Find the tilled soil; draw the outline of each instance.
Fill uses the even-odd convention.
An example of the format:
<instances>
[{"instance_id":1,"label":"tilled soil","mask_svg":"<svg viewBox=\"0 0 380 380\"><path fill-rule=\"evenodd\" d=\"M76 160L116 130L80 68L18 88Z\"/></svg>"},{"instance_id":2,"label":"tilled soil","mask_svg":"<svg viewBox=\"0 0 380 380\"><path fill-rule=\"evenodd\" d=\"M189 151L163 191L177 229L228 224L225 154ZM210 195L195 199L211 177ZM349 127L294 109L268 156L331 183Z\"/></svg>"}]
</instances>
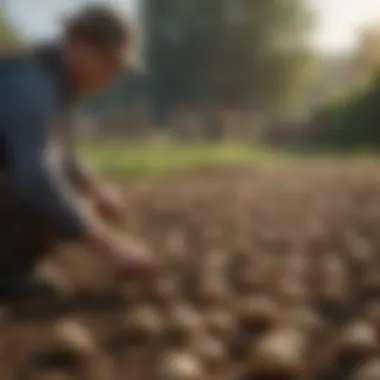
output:
<instances>
[{"instance_id":1,"label":"tilled soil","mask_svg":"<svg viewBox=\"0 0 380 380\"><path fill-rule=\"evenodd\" d=\"M144 237L155 250L163 268L161 280L153 286L117 283L106 266L89 254L70 249L57 255L40 270L55 282L62 294L58 300L33 300L30 304L3 306L0 310L0 379L35 380L123 380L197 380L210 379L243 380L312 380L380 380L380 168L369 164L351 165L295 164L278 167L199 174L181 178L131 183L126 187L130 230Z\"/></svg>"}]
</instances>

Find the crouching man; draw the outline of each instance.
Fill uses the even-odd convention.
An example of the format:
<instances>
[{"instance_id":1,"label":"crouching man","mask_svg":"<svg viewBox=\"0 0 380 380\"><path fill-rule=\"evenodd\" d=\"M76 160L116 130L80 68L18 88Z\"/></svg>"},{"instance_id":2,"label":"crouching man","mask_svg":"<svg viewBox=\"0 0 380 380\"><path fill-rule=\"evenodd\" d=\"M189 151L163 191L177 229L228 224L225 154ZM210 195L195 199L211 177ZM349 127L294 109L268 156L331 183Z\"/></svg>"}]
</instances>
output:
<instances>
[{"instance_id":1,"label":"crouching man","mask_svg":"<svg viewBox=\"0 0 380 380\"><path fill-rule=\"evenodd\" d=\"M67 116L77 100L99 90L114 80L125 64L131 42L131 34L124 22L111 9L95 7L84 9L66 22L61 39L52 44L28 53L10 54L0 59L0 298L18 298L28 297L45 290L47 285L41 282L34 274L35 265L58 244L65 242L78 242L93 252L103 255L115 269L124 275L152 274L154 265L146 251L128 246L111 235L102 223L89 217L76 197L79 191L94 202L103 218L119 219L121 206L106 194L100 182L80 164L74 146L74 137L70 123L59 123L63 116ZM57 126L62 129L62 149L57 150L51 138Z\"/></svg>"}]
</instances>

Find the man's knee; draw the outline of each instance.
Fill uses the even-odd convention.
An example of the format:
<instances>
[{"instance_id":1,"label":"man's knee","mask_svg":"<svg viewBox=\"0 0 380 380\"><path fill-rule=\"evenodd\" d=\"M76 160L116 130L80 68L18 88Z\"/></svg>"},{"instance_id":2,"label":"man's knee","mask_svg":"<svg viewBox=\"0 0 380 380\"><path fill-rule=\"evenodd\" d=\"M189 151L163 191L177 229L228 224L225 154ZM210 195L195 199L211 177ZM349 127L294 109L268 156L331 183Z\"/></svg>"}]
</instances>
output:
<instances>
[{"instance_id":1,"label":"man's knee","mask_svg":"<svg viewBox=\"0 0 380 380\"><path fill-rule=\"evenodd\" d=\"M0 249L5 253L1 254L0 265L3 260L19 262L23 260L26 262L36 260L40 257L42 257L52 250L57 243L57 238L51 225L42 217L33 211L12 193L5 191L7 189L4 185L0 187Z\"/></svg>"}]
</instances>

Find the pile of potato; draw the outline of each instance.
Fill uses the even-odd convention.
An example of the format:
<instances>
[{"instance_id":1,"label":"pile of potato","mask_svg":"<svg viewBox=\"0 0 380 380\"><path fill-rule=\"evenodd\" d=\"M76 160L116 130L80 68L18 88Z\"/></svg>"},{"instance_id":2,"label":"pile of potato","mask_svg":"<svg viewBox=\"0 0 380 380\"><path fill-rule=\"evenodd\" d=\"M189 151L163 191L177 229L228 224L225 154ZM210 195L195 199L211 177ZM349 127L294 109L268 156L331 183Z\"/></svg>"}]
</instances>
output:
<instances>
[{"instance_id":1,"label":"pile of potato","mask_svg":"<svg viewBox=\"0 0 380 380\"><path fill-rule=\"evenodd\" d=\"M354 165L293 164L281 166L194 175L181 178L130 183L126 189L130 230L145 237L155 250L164 269L161 279L153 288L136 284L119 285L89 253L69 252L59 254L46 266L67 299L82 292L93 293L91 302L84 297L70 312L47 313L48 305L41 305L42 311L37 319L26 314L19 321L6 307L0 315L0 369L1 379L62 380L66 379L111 380L199 380L214 379L237 380L380 380L380 170L368 164Z\"/></svg>"}]
</instances>

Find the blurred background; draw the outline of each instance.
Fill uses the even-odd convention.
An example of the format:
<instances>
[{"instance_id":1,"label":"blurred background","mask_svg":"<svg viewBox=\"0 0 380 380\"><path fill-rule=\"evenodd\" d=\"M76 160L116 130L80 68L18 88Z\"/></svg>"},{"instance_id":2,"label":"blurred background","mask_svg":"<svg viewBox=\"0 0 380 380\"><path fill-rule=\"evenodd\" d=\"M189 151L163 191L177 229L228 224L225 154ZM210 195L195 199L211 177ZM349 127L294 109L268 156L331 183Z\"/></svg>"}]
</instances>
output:
<instances>
[{"instance_id":1,"label":"blurred background","mask_svg":"<svg viewBox=\"0 0 380 380\"><path fill-rule=\"evenodd\" d=\"M0 306L0 379L175 380L380 380L380 174L377 150L380 146L380 0L108 0L138 29L134 70L122 73L118 81L97 96L84 100L78 123L81 133L81 148L88 163L120 186L127 205L128 227L121 230L143 238L152 248L165 269L154 289L136 284L118 284L91 253L70 249L51 258L42 269L71 301L62 304L33 304L12 313ZM0 0L0 44L13 46L36 43L59 35L60 18L91 1L81 0Z\"/></svg>"},{"instance_id":2,"label":"blurred background","mask_svg":"<svg viewBox=\"0 0 380 380\"><path fill-rule=\"evenodd\" d=\"M374 150L380 142L380 135L376 128L378 111L377 100L380 83L377 75L380 63L380 7L375 0L352 1L348 3L341 0L291 0L284 4L278 1L253 2L247 1L202 1L108 0L138 29L135 52L136 69L122 74L118 82L85 104L87 111L82 117L87 136L125 137L128 142L160 140L192 143L229 141L240 148L241 161L247 160L252 146L301 151L341 151ZM1 13L1 38L3 43L34 43L60 35L60 20L66 14L92 1L88 0L57 0L53 2L41 0L2 0L0 5Z\"/></svg>"}]
</instances>

